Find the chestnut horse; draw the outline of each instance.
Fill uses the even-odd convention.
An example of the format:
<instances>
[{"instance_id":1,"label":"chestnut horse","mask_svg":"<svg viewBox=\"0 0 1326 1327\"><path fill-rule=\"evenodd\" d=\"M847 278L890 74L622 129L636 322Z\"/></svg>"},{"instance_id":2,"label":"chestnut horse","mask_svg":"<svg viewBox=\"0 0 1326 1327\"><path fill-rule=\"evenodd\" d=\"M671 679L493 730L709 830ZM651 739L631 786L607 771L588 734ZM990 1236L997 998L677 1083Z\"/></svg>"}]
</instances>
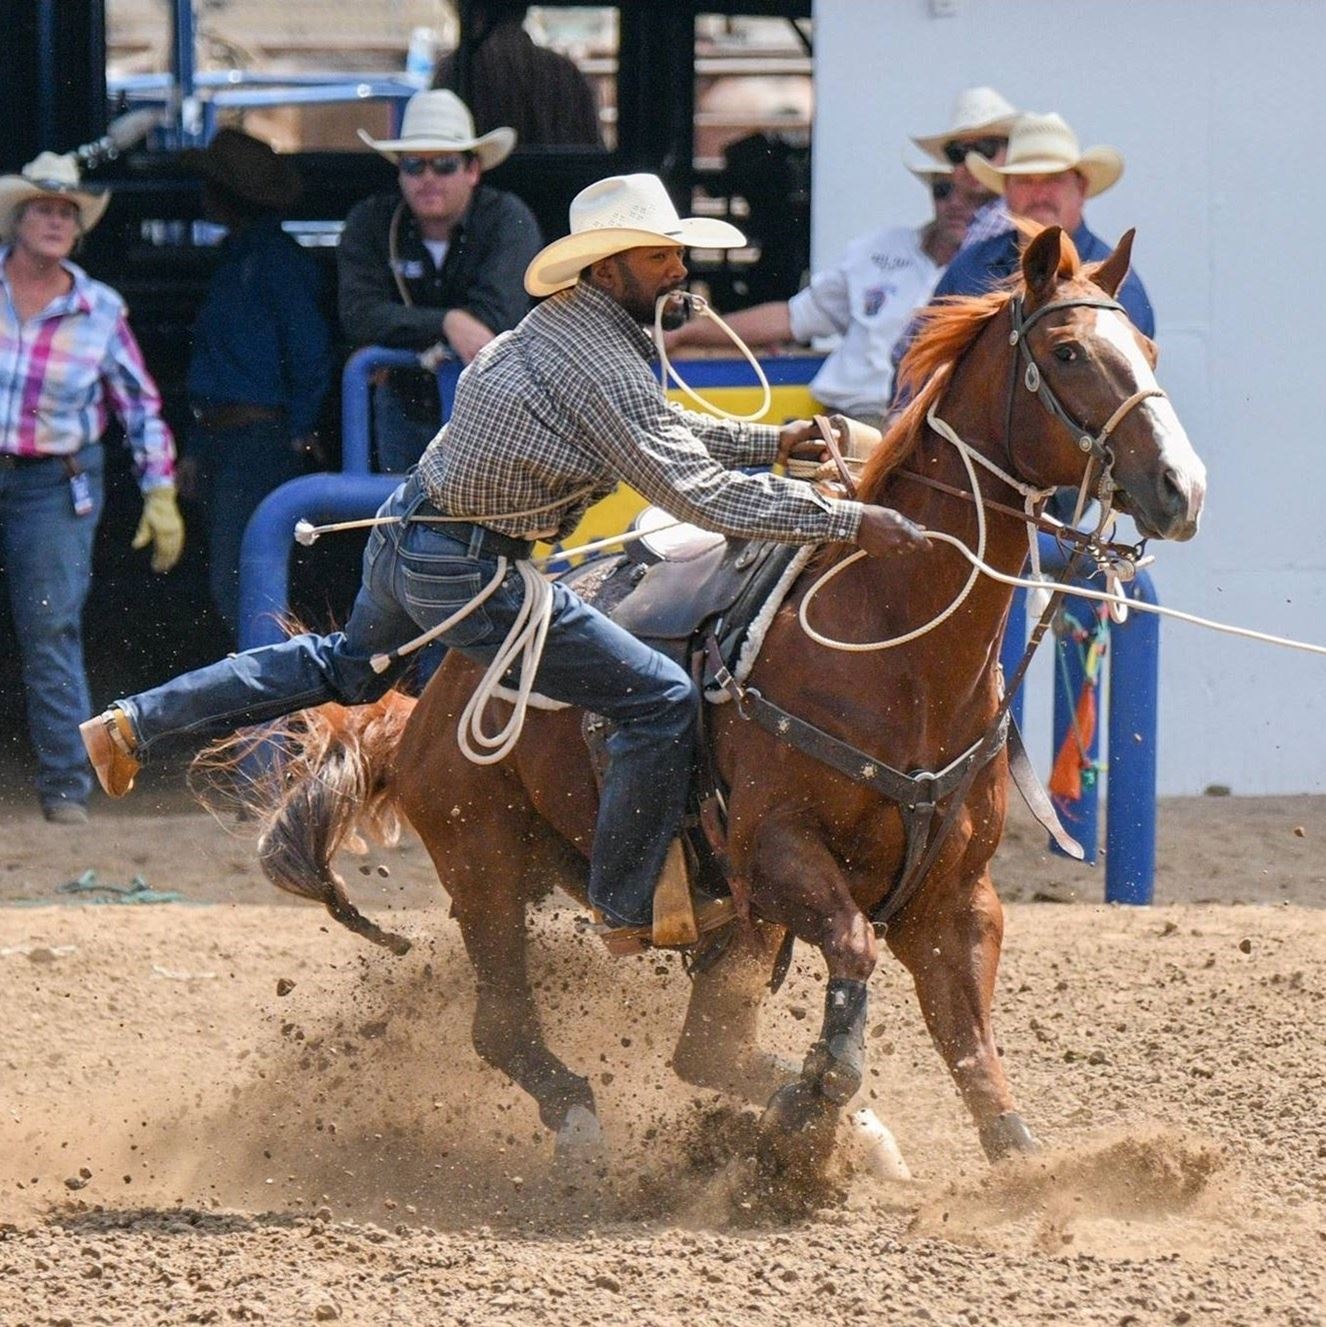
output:
<instances>
[{"instance_id":1,"label":"chestnut horse","mask_svg":"<svg viewBox=\"0 0 1326 1327\"><path fill-rule=\"evenodd\" d=\"M1113 299L1130 263L1131 232L1106 261L1087 269L1055 227L1028 243L1015 287L931 309L903 370L916 396L861 475L860 496L976 547L978 513L956 436L985 460L985 562L1002 573L1017 575L1029 550L1022 492L1101 479L1146 535L1184 540L1196 533L1205 473L1152 372L1154 353ZM330 707L306 716L306 756L263 834L263 863L276 884L324 901L344 920L348 906L329 859L356 824L403 812L425 842L453 906L479 985L472 1040L479 1055L528 1090L563 1153L598 1139L593 1090L545 1045L526 969L526 909L556 881L582 900L598 797L576 710L531 711L519 747L501 764L471 765L456 745L457 722L480 670L453 651L415 706L400 696L354 711ZM763 1120L772 1153L818 1148L863 1075L866 983L878 961L874 912L904 865L906 838L900 810L879 793L786 744L729 705L712 710L716 763L728 788L729 856L751 916L732 952L697 978L673 1066L686 1081L771 1099ZM1002 704L998 654L1012 590L981 575L957 611L899 648L850 653L815 641L799 623L797 609L811 584L855 552L838 544L818 551L771 625L748 683L785 710L900 770L942 770L989 732ZM988 867L1004 826L1008 764L1002 746L957 793L963 800L919 887L883 930L889 948L911 973L926 1023L993 1159L1036 1144L1016 1110L991 1027L991 1005L1004 923ZM807 618L823 636L854 642L890 640L940 616L965 587L972 568L959 552L940 542L888 558L859 557L817 592ZM775 953L787 931L824 955L829 981L823 1029L799 1073L755 1049L758 1015Z\"/></svg>"}]
</instances>

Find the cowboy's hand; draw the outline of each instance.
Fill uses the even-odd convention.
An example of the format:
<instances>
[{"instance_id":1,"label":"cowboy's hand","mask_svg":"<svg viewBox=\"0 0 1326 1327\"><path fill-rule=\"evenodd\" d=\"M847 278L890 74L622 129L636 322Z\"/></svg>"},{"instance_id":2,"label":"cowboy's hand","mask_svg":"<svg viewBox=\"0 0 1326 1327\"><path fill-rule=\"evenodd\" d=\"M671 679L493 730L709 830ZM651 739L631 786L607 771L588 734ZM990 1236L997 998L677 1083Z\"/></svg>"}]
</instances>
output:
<instances>
[{"instance_id":1,"label":"cowboy's hand","mask_svg":"<svg viewBox=\"0 0 1326 1327\"><path fill-rule=\"evenodd\" d=\"M165 573L177 563L181 555L184 542L184 525L176 500L176 491L173 485L166 485L148 490L144 495L142 515L131 545L136 550L152 545L151 567L154 572Z\"/></svg>"},{"instance_id":2,"label":"cowboy's hand","mask_svg":"<svg viewBox=\"0 0 1326 1327\"><path fill-rule=\"evenodd\" d=\"M775 472L784 471L790 458L820 462L828 458L828 451L817 426L813 421L797 420L788 423L780 429L775 468Z\"/></svg>"},{"instance_id":3,"label":"cowboy's hand","mask_svg":"<svg viewBox=\"0 0 1326 1327\"><path fill-rule=\"evenodd\" d=\"M464 309L452 308L443 316L442 331L452 350L463 363L468 365L479 351L494 338L495 333L476 317Z\"/></svg>"},{"instance_id":4,"label":"cowboy's hand","mask_svg":"<svg viewBox=\"0 0 1326 1327\"><path fill-rule=\"evenodd\" d=\"M864 510L857 538L857 545L872 556L882 556L929 547L929 538L923 530L908 519L892 509L878 506L867 506Z\"/></svg>"}]
</instances>

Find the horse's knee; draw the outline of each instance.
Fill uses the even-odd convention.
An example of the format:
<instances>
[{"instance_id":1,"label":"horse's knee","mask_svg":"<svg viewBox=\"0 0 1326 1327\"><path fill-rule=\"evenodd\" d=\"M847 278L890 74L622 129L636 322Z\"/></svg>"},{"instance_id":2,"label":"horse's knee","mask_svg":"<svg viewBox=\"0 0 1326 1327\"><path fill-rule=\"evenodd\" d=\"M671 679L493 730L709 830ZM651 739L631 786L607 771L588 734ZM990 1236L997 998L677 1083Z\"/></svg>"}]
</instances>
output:
<instances>
[{"instance_id":1,"label":"horse's knee","mask_svg":"<svg viewBox=\"0 0 1326 1327\"><path fill-rule=\"evenodd\" d=\"M878 957L878 946L873 927L863 913L854 907L833 920L821 947L832 976L864 983L874 971Z\"/></svg>"}]
</instances>

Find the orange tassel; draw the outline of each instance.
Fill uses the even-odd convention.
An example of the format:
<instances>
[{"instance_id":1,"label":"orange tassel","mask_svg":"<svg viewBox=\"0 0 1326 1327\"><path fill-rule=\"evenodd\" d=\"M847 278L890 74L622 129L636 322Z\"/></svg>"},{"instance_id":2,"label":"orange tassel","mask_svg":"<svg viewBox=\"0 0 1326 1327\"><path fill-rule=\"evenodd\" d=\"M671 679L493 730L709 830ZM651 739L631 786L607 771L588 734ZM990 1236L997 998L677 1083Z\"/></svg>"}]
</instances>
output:
<instances>
[{"instance_id":1,"label":"orange tassel","mask_svg":"<svg viewBox=\"0 0 1326 1327\"><path fill-rule=\"evenodd\" d=\"M1097 717L1094 681L1088 679L1084 684L1077 703L1075 727L1067 733L1056 757L1048 784L1049 792L1062 799L1072 801L1080 800L1082 794L1081 773L1092 765L1088 754L1096 731Z\"/></svg>"}]
</instances>

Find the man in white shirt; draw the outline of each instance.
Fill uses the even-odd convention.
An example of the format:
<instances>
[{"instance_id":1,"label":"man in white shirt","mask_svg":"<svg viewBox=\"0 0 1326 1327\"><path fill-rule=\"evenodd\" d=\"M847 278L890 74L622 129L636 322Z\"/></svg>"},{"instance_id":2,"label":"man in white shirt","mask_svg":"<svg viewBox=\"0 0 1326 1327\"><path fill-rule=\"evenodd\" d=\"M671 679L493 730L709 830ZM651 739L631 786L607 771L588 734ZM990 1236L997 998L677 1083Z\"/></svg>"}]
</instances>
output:
<instances>
[{"instance_id":1,"label":"man in white shirt","mask_svg":"<svg viewBox=\"0 0 1326 1327\"><path fill-rule=\"evenodd\" d=\"M752 348L835 337L841 338L810 385L814 396L828 409L876 426L882 422L892 390L891 350L916 308L927 303L944 269L961 244L973 211L969 196L955 188L948 164L931 163L910 169L931 191L935 215L922 227L886 227L855 238L834 264L813 276L809 285L787 301L770 302L724 316L730 325ZM668 349L730 345L723 331L710 320L695 320L667 336Z\"/></svg>"}]
</instances>

